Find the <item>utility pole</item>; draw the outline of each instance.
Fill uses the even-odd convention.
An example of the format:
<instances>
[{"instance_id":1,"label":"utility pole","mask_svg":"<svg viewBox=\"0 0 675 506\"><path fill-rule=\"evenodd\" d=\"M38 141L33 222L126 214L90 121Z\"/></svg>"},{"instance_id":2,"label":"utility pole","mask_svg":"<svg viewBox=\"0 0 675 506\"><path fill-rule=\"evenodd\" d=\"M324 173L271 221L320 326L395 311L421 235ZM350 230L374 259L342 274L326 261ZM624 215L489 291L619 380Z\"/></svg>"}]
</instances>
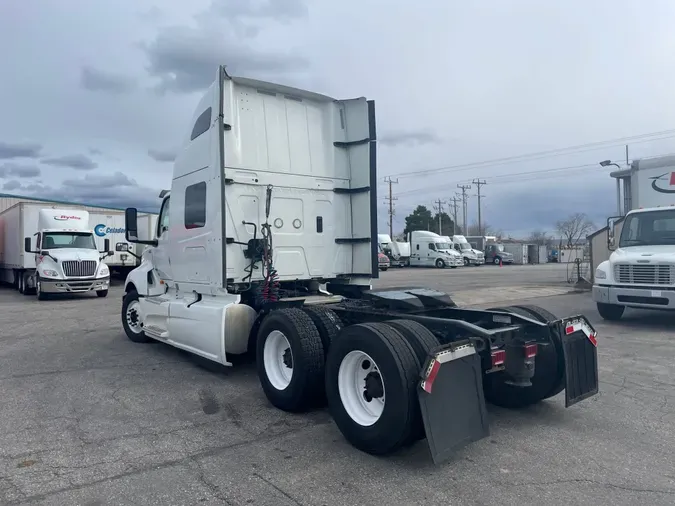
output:
<instances>
[{"instance_id":1,"label":"utility pole","mask_svg":"<svg viewBox=\"0 0 675 506\"><path fill-rule=\"evenodd\" d=\"M392 240L394 240L393 233L393 227L394 205L394 201L399 199L393 196L392 191L392 184L398 184L398 178L394 181L390 176L385 177L385 182L388 183L389 189L389 196L385 196L385 200L387 200L389 205L388 216L389 214L389 219L388 223L389 227L389 235Z\"/></svg>"},{"instance_id":2,"label":"utility pole","mask_svg":"<svg viewBox=\"0 0 675 506\"><path fill-rule=\"evenodd\" d=\"M457 209L458 203L460 200L457 196L453 196L450 200L452 206L453 224L453 235L457 234L456 233L457 217Z\"/></svg>"},{"instance_id":3,"label":"utility pole","mask_svg":"<svg viewBox=\"0 0 675 506\"><path fill-rule=\"evenodd\" d=\"M443 206L444 202L442 202L440 198L435 202L438 206L438 219L439 235L442 235L442 218Z\"/></svg>"},{"instance_id":4,"label":"utility pole","mask_svg":"<svg viewBox=\"0 0 675 506\"><path fill-rule=\"evenodd\" d=\"M475 179L472 182L472 184L475 184L477 188L478 210L478 222L479 236L482 236L483 232L482 233L481 210L481 198L483 197L481 194L481 186L488 184L485 180Z\"/></svg>"},{"instance_id":5,"label":"utility pole","mask_svg":"<svg viewBox=\"0 0 675 506\"><path fill-rule=\"evenodd\" d=\"M628 167L630 166L629 161L629 148L627 143L625 146L626 165Z\"/></svg>"},{"instance_id":6,"label":"utility pole","mask_svg":"<svg viewBox=\"0 0 675 506\"><path fill-rule=\"evenodd\" d=\"M468 198L467 194L467 190L471 189L471 185L462 185L458 184L457 186L461 191L462 204L463 214L463 233L467 235L467 198Z\"/></svg>"}]
</instances>

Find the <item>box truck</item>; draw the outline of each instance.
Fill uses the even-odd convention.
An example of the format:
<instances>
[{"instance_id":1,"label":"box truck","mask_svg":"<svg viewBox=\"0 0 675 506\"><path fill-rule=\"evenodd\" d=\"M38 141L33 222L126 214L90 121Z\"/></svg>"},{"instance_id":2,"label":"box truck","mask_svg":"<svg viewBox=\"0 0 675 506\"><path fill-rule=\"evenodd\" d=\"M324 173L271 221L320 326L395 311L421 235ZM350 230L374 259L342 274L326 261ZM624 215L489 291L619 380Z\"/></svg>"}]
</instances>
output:
<instances>
[{"instance_id":1,"label":"box truck","mask_svg":"<svg viewBox=\"0 0 675 506\"><path fill-rule=\"evenodd\" d=\"M607 247L611 252L608 260L601 262L595 270L592 294L600 315L607 320L620 320L627 307L634 308L666 310L675 310L675 155L634 161L628 169L612 172L611 176L617 178L617 208L620 216L608 218L607 235ZM621 193L621 182L623 182L623 200Z\"/></svg>"},{"instance_id":2,"label":"box truck","mask_svg":"<svg viewBox=\"0 0 675 506\"><path fill-rule=\"evenodd\" d=\"M22 294L35 294L40 301L55 293L72 293L95 292L100 298L108 295L110 272L103 259L111 254L109 240L105 238L102 251L97 248L94 232L89 222L89 212L79 209L48 207L41 203L21 202L0 213L0 275L2 280L12 285Z\"/></svg>"},{"instance_id":3,"label":"box truck","mask_svg":"<svg viewBox=\"0 0 675 506\"><path fill-rule=\"evenodd\" d=\"M140 237L137 209L127 208L125 226L128 241L148 245L143 262L126 277L120 322L128 338L137 344L157 340L231 367L231 357L248 352L255 354L260 385L273 407L297 413L325 401L338 428L351 445L371 454L388 454L426 437L435 462L446 460L457 448L489 435L485 401L512 408L531 405L565 391L566 407L598 393L597 342L595 330L583 315L559 318L536 306L507 306L485 310L459 308L447 294L424 288L372 289L371 280L378 277L376 130L374 101L361 98L342 100L282 85L228 75L222 65L214 81L199 101L173 169L171 189L163 192L158 227L152 237ZM437 244L443 240L416 233L412 244Z\"/></svg>"}]
</instances>

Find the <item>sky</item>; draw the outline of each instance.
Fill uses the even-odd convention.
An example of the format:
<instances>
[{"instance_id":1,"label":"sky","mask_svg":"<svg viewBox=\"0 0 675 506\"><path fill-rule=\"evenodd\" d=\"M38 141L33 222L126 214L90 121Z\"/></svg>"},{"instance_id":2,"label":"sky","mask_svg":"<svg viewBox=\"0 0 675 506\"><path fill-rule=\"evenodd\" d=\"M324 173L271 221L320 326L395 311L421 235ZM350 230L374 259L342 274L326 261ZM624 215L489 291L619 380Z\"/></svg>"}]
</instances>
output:
<instances>
[{"instance_id":1,"label":"sky","mask_svg":"<svg viewBox=\"0 0 675 506\"><path fill-rule=\"evenodd\" d=\"M616 208L615 182L597 162L608 158L624 166L626 142L629 146L629 159L675 153L675 31L675 2L611 0L552 2L529 0L454 2L438 0L401 1L246 0L148 1L32 0L28 2L3 2L0 8L0 39L3 74L0 86L0 192L123 207L159 208L159 190L170 187L173 157L203 90L215 77L218 64L226 64L229 73L287 84L340 98L367 97L376 101L378 136L378 222L383 232L387 224L386 175L399 182L392 187L395 200L394 232L402 230L405 216L419 204L431 207L437 199L446 211L460 184L484 179L483 222L514 236L525 236L535 229L554 230L556 221L578 211L586 213L599 227ZM476 185L468 190L468 223L477 220Z\"/></svg>"}]
</instances>

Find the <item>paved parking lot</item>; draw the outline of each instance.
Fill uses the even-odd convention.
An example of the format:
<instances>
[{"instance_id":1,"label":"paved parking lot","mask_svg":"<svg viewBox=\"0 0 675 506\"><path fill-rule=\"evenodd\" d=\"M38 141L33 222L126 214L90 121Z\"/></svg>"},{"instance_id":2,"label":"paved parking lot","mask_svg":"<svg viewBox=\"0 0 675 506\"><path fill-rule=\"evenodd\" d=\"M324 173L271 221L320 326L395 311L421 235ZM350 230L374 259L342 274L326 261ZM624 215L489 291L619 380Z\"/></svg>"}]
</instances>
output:
<instances>
[{"instance_id":1,"label":"paved parking lot","mask_svg":"<svg viewBox=\"0 0 675 506\"><path fill-rule=\"evenodd\" d=\"M532 288L538 304L560 315L586 313L599 332L601 394L566 410L561 396L520 412L490 407L491 436L458 452L453 460L439 467L432 465L424 442L389 458L373 458L352 448L343 439L325 409L297 416L271 408L259 388L253 364L244 362L231 369L208 370L185 354L162 344L135 345L124 337L119 318L121 287L114 288L107 299L85 296L41 302L2 288L0 296L0 504L79 505L129 504L290 505L508 504L671 505L675 502L675 383L673 317L665 313L629 312L622 323L603 324L587 293L543 296L554 288L569 290L569 285L546 280L545 269L526 277L522 268L483 266L476 269L387 271L378 283L454 287L457 299L487 306L496 302L471 295L470 287L486 288L487 271L506 278L491 283L501 285L502 301L515 304L524 292L510 291L507 285Z\"/></svg>"}]
</instances>

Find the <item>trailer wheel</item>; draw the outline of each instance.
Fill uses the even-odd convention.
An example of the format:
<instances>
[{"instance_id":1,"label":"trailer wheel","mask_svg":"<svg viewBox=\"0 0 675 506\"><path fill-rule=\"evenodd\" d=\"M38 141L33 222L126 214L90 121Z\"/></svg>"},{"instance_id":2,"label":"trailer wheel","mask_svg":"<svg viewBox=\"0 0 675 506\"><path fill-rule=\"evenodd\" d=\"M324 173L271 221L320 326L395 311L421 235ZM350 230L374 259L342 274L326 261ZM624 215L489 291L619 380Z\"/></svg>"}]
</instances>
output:
<instances>
[{"instance_id":1,"label":"trailer wheel","mask_svg":"<svg viewBox=\"0 0 675 506\"><path fill-rule=\"evenodd\" d=\"M323 347L324 353L326 356L331 344L343 327L342 322L334 311L327 307L316 305L309 305L302 308L308 314L318 331Z\"/></svg>"},{"instance_id":2,"label":"trailer wheel","mask_svg":"<svg viewBox=\"0 0 675 506\"><path fill-rule=\"evenodd\" d=\"M20 294L24 294L24 274L19 271L17 275L17 280L16 278L17 283L17 287Z\"/></svg>"},{"instance_id":3,"label":"trailer wheel","mask_svg":"<svg viewBox=\"0 0 675 506\"><path fill-rule=\"evenodd\" d=\"M310 316L300 308L285 308L270 312L263 320L258 333L256 351L257 372L263 391L270 402L276 407L285 411L296 412L305 410L323 396L324 392L323 376L324 372L324 351L320 335Z\"/></svg>"},{"instance_id":4,"label":"trailer wheel","mask_svg":"<svg viewBox=\"0 0 675 506\"><path fill-rule=\"evenodd\" d=\"M617 321L621 319L625 310L625 306L611 304L601 303L597 302L597 309L600 315L604 320L613 321Z\"/></svg>"},{"instance_id":5,"label":"trailer wheel","mask_svg":"<svg viewBox=\"0 0 675 506\"><path fill-rule=\"evenodd\" d=\"M152 340L144 333L140 319L140 309L138 293L134 290L131 290L124 295L121 312L121 317L124 330L127 336L132 342L141 343L146 343Z\"/></svg>"},{"instance_id":6,"label":"trailer wheel","mask_svg":"<svg viewBox=\"0 0 675 506\"><path fill-rule=\"evenodd\" d=\"M532 387L518 387L505 383L506 375L502 372L493 373L484 376L484 392L486 400L496 406L513 409L526 407L537 403L560 393L565 388L564 365L562 350L562 343L550 333L549 336L550 346L539 346L535 361L535 373L531 379ZM558 319L551 313L536 306L510 306L502 308L493 308L489 310L507 312L535 319L541 322L551 321Z\"/></svg>"},{"instance_id":7,"label":"trailer wheel","mask_svg":"<svg viewBox=\"0 0 675 506\"><path fill-rule=\"evenodd\" d=\"M410 443L413 435L422 424L417 394L417 382L420 370L414 351L408 342L395 328L383 323L364 323L345 327L329 351L326 363L326 393L330 412L341 433L355 447L370 454L379 455L390 453Z\"/></svg>"}]
</instances>

